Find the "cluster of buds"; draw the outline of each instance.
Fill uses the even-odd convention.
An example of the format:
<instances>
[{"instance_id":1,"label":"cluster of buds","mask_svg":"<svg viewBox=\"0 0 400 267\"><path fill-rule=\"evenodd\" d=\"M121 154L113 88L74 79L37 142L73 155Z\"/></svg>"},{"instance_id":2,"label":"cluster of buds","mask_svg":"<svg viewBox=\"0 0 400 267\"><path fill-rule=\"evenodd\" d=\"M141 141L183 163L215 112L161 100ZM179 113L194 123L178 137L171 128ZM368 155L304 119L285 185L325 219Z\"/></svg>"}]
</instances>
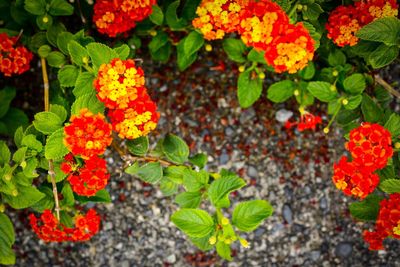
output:
<instances>
[{"instance_id":1,"label":"cluster of buds","mask_svg":"<svg viewBox=\"0 0 400 267\"><path fill-rule=\"evenodd\" d=\"M135 0L97 0L94 6L94 11L93 20L99 32L107 35L110 37L115 37L119 34L127 32L136 26L136 22L142 21L152 13L152 6L156 4L156 0L143 0L139 1Z\"/></svg>"},{"instance_id":2,"label":"cluster of buds","mask_svg":"<svg viewBox=\"0 0 400 267\"><path fill-rule=\"evenodd\" d=\"M346 143L345 147L351 154L353 161L349 162L347 157L343 156L337 164L334 164L334 170L333 181L337 188L341 190L347 195L352 195L362 199L371 194L379 183L379 176L374 173L377 170L385 167L389 158L393 155L392 141L390 132L378 124L364 123L361 126L351 131L349 136L350 140Z\"/></svg>"},{"instance_id":3,"label":"cluster of buds","mask_svg":"<svg viewBox=\"0 0 400 267\"><path fill-rule=\"evenodd\" d=\"M352 46L356 45L360 39L354 35L364 26L377 19L385 17L396 17L398 14L398 5L395 0L383 1L385 0L367 0L365 1L357 1L354 5L340 6L331 12L326 27L328 31L328 38L333 40L336 45L343 47L347 45Z\"/></svg>"},{"instance_id":4,"label":"cluster of buds","mask_svg":"<svg viewBox=\"0 0 400 267\"><path fill-rule=\"evenodd\" d=\"M29 70L30 66L30 62L33 58L33 54L22 45L17 45L19 37L11 37L4 33L0 33L0 72L9 77L15 74L21 74Z\"/></svg>"},{"instance_id":5,"label":"cluster of buds","mask_svg":"<svg viewBox=\"0 0 400 267\"><path fill-rule=\"evenodd\" d=\"M237 32L245 44L265 53L265 60L270 65L279 73L284 72L294 73L304 68L313 57L314 53L314 41L307 30L301 22L294 25L289 23L289 17L279 5L269 0L221 0L215 1L203 0L195 13L200 17L194 19L192 23L194 27L200 29L206 40L222 39L226 33Z\"/></svg>"}]
</instances>

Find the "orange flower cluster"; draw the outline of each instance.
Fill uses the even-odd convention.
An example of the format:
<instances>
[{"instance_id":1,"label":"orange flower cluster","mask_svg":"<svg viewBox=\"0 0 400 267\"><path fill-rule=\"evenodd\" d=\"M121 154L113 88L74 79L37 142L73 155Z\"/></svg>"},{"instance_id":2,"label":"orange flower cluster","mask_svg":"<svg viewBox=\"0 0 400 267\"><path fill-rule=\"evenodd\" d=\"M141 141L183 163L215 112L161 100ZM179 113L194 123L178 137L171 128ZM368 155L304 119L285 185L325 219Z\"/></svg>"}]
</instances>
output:
<instances>
[{"instance_id":1,"label":"orange flower cluster","mask_svg":"<svg viewBox=\"0 0 400 267\"><path fill-rule=\"evenodd\" d=\"M82 168L77 163L74 158L72 154L68 154L64 159L64 161L61 165L61 170L65 173L69 175L67 179L70 183L74 192L79 195L86 196L93 196L100 190L105 188L109 180L110 176L107 171L106 165L106 161L98 156L94 156L84 161Z\"/></svg>"},{"instance_id":2,"label":"orange flower cluster","mask_svg":"<svg viewBox=\"0 0 400 267\"><path fill-rule=\"evenodd\" d=\"M145 85L144 72L140 67L136 67L134 61L130 59L122 60L117 58L112 60L109 64L104 64L100 66L97 78L94 81L94 86L98 92L97 96L100 101L102 101L109 110L108 115L112 123L113 130L116 131L121 138L134 139L146 135L156 128L159 117L159 113L156 112L157 107L148 94Z\"/></svg>"},{"instance_id":3,"label":"orange flower cluster","mask_svg":"<svg viewBox=\"0 0 400 267\"><path fill-rule=\"evenodd\" d=\"M152 12L152 6L156 4L156 0L97 0L94 6L94 11L93 20L99 32L107 35L110 37L114 37L119 34L126 32L135 27L137 22L142 20L149 16Z\"/></svg>"},{"instance_id":4,"label":"orange flower cluster","mask_svg":"<svg viewBox=\"0 0 400 267\"><path fill-rule=\"evenodd\" d=\"M111 133L112 127L105 121L105 117L101 114L95 115L86 109L82 109L79 116L72 115L70 119L70 124L64 127L64 145L71 151L73 155L79 155L84 159L88 159L94 156L104 154L106 147L110 145L112 141Z\"/></svg>"},{"instance_id":5,"label":"orange flower cluster","mask_svg":"<svg viewBox=\"0 0 400 267\"><path fill-rule=\"evenodd\" d=\"M383 240L388 237L400 239L400 193L394 193L389 196L389 199L385 199L380 202L380 208L374 231L364 231L363 236L365 241L370 245L369 250L380 250L384 249L383 244Z\"/></svg>"},{"instance_id":6,"label":"orange flower cluster","mask_svg":"<svg viewBox=\"0 0 400 267\"><path fill-rule=\"evenodd\" d=\"M18 37L10 37L5 33L0 33L0 71L6 76L11 76L15 74L21 74L29 70L30 66L30 62L33 58L33 54L23 46L17 46Z\"/></svg>"},{"instance_id":7,"label":"orange flower cluster","mask_svg":"<svg viewBox=\"0 0 400 267\"><path fill-rule=\"evenodd\" d=\"M294 73L304 68L313 57L314 53L314 41L311 37L307 29L300 23L293 25L289 23L289 18L279 5L269 0L262 0L258 1L252 0L221 0L215 1L203 0L198 8L196 12L199 17L193 20L194 27L200 29L206 40L222 39L226 33L237 31L246 45L265 52L265 59L268 64L274 67L275 71L279 73L287 71L290 73Z\"/></svg>"},{"instance_id":8,"label":"orange flower cluster","mask_svg":"<svg viewBox=\"0 0 400 267\"><path fill-rule=\"evenodd\" d=\"M373 172L386 166L388 158L392 157L393 151L391 144L391 137L390 132L378 124L364 123L359 127L350 131L350 141L345 146L347 150L351 153L353 160L352 162L347 162L347 157L343 156L338 164L334 164L334 170L333 181L337 188L341 190L346 194L355 196L360 198L364 198L374 190L379 183L379 176Z\"/></svg>"},{"instance_id":9,"label":"orange flower cluster","mask_svg":"<svg viewBox=\"0 0 400 267\"><path fill-rule=\"evenodd\" d=\"M88 240L99 231L100 225L100 217L95 210L91 209L84 215L79 215L75 216L74 221L75 227L71 228L67 227L58 221L55 217L50 210L45 210L40 217L41 218L36 218L34 214L30 214L29 218L31 226L38 237L46 242L63 242L67 241L80 242Z\"/></svg>"},{"instance_id":10,"label":"orange flower cluster","mask_svg":"<svg viewBox=\"0 0 400 267\"><path fill-rule=\"evenodd\" d=\"M340 6L331 12L326 27L328 31L328 38L332 39L335 44L342 47L348 45L353 46L358 43L359 38L355 36L355 33L364 26L377 19L385 17L398 16L398 5L395 0L391 0L387 1L383 0L368 0L366 1L361 1L357 2L353 5L345 6Z\"/></svg>"},{"instance_id":11,"label":"orange flower cluster","mask_svg":"<svg viewBox=\"0 0 400 267\"><path fill-rule=\"evenodd\" d=\"M303 131L309 129L315 130L316 129L316 125L322 123L322 120L320 116L316 116L306 111L304 111L303 114L302 114L299 122L291 122L288 120L285 124L285 128L288 129L293 128L291 127L297 126L298 131Z\"/></svg>"}]
</instances>

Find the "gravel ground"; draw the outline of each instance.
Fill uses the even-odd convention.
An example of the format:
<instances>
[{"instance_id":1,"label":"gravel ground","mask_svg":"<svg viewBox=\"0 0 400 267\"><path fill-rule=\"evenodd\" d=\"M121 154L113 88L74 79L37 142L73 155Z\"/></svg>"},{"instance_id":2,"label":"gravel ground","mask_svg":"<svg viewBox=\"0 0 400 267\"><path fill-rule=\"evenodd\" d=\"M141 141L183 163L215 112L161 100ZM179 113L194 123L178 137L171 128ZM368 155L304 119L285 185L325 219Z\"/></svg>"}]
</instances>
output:
<instances>
[{"instance_id":1,"label":"gravel ground","mask_svg":"<svg viewBox=\"0 0 400 267\"><path fill-rule=\"evenodd\" d=\"M13 214L13 219L16 224L17 238L15 249L17 253L17 266L243 266L400 266L398 254L400 243L396 241L386 241L387 251L370 252L361 237L362 231L370 226L355 221L350 217L347 207L352 200L336 190L331 181L332 165L344 152L342 136L339 131L333 129L327 138L321 131L301 133L294 131L286 131L281 123L276 120L276 111L280 111L278 117L294 107L293 103L274 106L262 99L254 107L243 111L238 105L235 86L237 74L234 66L226 66L226 72L219 71L215 60L210 60L215 54L211 53L209 58L203 58L182 75L170 66L145 64L144 68L147 74L148 87L158 104L162 116L157 132L152 134L152 138L171 132L182 136L190 145L192 152L206 152L209 156L209 170L216 171L221 168L227 168L238 173L250 183L234 197L234 201L257 198L270 200L276 212L257 230L245 237L251 242L250 250L235 246L236 258L229 264L216 257L215 252L200 253L169 220L169 216L178 208L171 197L165 197L156 189L120 172L121 161L117 155L109 151L109 167L113 174L109 187L113 200L112 204L97 206L103 217L102 231L89 242L82 244L45 244L37 239L28 226L26 212Z\"/></svg>"}]
</instances>

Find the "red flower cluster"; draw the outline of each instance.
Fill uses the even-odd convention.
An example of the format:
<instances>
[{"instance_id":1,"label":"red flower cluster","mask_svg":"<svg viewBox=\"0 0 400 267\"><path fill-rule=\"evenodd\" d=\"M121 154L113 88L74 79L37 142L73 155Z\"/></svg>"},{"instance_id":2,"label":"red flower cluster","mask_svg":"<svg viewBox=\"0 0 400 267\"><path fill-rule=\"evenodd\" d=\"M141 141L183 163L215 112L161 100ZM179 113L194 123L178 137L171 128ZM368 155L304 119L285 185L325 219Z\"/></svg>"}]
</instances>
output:
<instances>
[{"instance_id":1,"label":"red flower cluster","mask_svg":"<svg viewBox=\"0 0 400 267\"><path fill-rule=\"evenodd\" d=\"M289 18L279 5L269 0L221 0L215 1L203 0L198 8L196 12L199 17L193 20L193 27L200 29L206 40L222 39L226 33L237 31L246 45L265 52L265 59L268 64L274 67L275 71L279 73L287 71L290 73L294 73L304 68L313 57L314 53L314 41L311 37L307 29L300 23L293 25L289 23Z\"/></svg>"},{"instance_id":2,"label":"red flower cluster","mask_svg":"<svg viewBox=\"0 0 400 267\"><path fill-rule=\"evenodd\" d=\"M97 96L99 100L103 102L108 109L109 107L108 115L112 123L113 129L121 138L134 139L147 134L156 128L159 117L159 113L156 111L157 107L148 94L145 85L144 73L142 69L135 66L133 59L123 60L117 58L112 60L109 64L104 64L100 66L97 78L94 81L94 86L98 92Z\"/></svg>"},{"instance_id":3,"label":"red flower cluster","mask_svg":"<svg viewBox=\"0 0 400 267\"><path fill-rule=\"evenodd\" d=\"M93 20L99 32L107 35L110 37L114 37L119 34L126 32L135 27L137 22L142 20L149 16L152 12L152 6L156 4L156 0L97 0L94 6L94 11Z\"/></svg>"},{"instance_id":4,"label":"red flower cluster","mask_svg":"<svg viewBox=\"0 0 400 267\"><path fill-rule=\"evenodd\" d=\"M29 218L31 226L38 237L46 242L60 242L71 241L75 242L86 241L88 240L99 231L100 223L100 217L95 210L91 209L84 215L79 215L75 216L74 221L75 227L71 228L67 227L58 221L55 217L50 210L45 210L40 218L36 218L34 214L30 214Z\"/></svg>"},{"instance_id":5,"label":"red flower cluster","mask_svg":"<svg viewBox=\"0 0 400 267\"><path fill-rule=\"evenodd\" d=\"M71 151L73 155L79 155L84 159L88 159L96 155L104 154L106 147L110 145L112 141L111 132L111 125L106 122L104 116L100 114L94 115L87 109L82 109L79 116L72 115L70 119L70 124L64 127L64 135L65 133L64 142L65 146Z\"/></svg>"},{"instance_id":6,"label":"red flower cluster","mask_svg":"<svg viewBox=\"0 0 400 267\"><path fill-rule=\"evenodd\" d=\"M364 231L363 235L366 242L370 245L369 249L374 250L379 250L383 249L383 240L388 237L400 239L400 193L394 193L389 196L389 199L385 199L380 202L380 208L374 231Z\"/></svg>"},{"instance_id":7,"label":"red flower cluster","mask_svg":"<svg viewBox=\"0 0 400 267\"><path fill-rule=\"evenodd\" d=\"M350 131L350 141L345 146L347 150L351 153L353 160L352 162L347 162L347 157L343 156L340 160L338 164L334 164L334 174L332 179L337 188L341 190L346 194L355 196L361 198L365 198L368 194L372 193L379 183L379 176L373 173L373 172L386 166L388 158L392 157L393 151L391 144L391 137L390 132L378 124L364 123L359 127Z\"/></svg>"},{"instance_id":8,"label":"red flower cluster","mask_svg":"<svg viewBox=\"0 0 400 267\"><path fill-rule=\"evenodd\" d=\"M64 159L64 161L61 165L61 169L64 173L69 174L68 178L67 178L71 185L73 191L79 195L86 196L93 196L100 190L105 188L109 180L110 175L107 171L106 165L106 161L98 156L94 156L84 161L83 166L80 167L76 162L72 154L68 154Z\"/></svg>"},{"instance_id":9,"label":"red flower cluster","mask_svg":"<svg viewBox=\"0 0 400 267\"><path fill-rule=\"evenodd\" d=\"M361 1L357 2L353 5L345 6L340 6L331 12L326 27L328 31L328 38L332 39L335 44L342 47L348 45L353 46L357 44L359 39L354 35L357 31L367 24L379 18L393 16L397 16L398 12L398 5L395 0L386 1L384 0L369 0L365 1Z\"/></svg>"},{"instance_id":10,"label":"red flower cluster","mask_svg":"<svg viewBox=\"0 0 400 267\"><path fill-rule=\"evenodd\" d=\"M10 37L5 33L0 33L0 71L6 76L11 76L14 74L21 74L29 70L30 66L30 62L33 58L33 54L23 46L17 46L18 37Z\"/></svg>"},{"instance_id":11,"label":"red flower cluster","mask_svg":"<svg viewBox=\"0 0 400 267\"><path fill-rule=\"evenodd\" d=\"M297 126L297 128L299 131L303 131L309 129L315 130L316 129L316 125L322 123L322 120L320 116L316 116L306 111L303 111L299 122L291 122L288 120L285 124L285 128L288 129L293 128L291 127Z\"/></svg>"}]
</instances>

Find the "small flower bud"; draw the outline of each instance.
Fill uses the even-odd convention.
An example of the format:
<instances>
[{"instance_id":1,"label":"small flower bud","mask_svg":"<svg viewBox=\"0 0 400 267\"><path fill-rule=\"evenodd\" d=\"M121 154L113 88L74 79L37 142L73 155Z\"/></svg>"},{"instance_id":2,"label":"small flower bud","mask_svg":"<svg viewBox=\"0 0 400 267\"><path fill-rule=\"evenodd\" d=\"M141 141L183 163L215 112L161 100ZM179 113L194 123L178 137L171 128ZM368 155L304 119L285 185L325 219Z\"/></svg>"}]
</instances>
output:
<instances>
[{"instance_id":1,"label":"small flower bud","mask_svg":"<svg viewBox=\"0 0 400 267\"><path fill-rule=\"evenodd\" d=\"M226 238L224 241L224 242L226 245L230 245L232 242L233 241L229 238Z\"/></svg>"},{"instance_id":2,"label":"small flower bud","mask_svg":"<svg viewBox=\"0 0 400 267\"><path fill-rule=\"evenodd\" d=\"M332 73L333 76L336 77L339 75L339 72L336 70L335 69Z\"/></svg>"},{"instance_id":3,"label":"small flower bud","mask_svg":"<svg viewBox=\"0 0 400 267\"><path fill-rule=\"evenodd\" d=\"M18 193L19 194L17 190L16 189L12 191L12 196L16 197L17 195L18 197Z\"/></svg>"},{"instance_id":4,"label":"small flower bud","mask_svg":"<svg viewBox=\"0 0 400 267\"><path fill-rule=\"evenodd\" d=\"M157 35L157 31L153 30L151 30L150 29L149 34L154 37L155 36Z\"/></svg>"},{"instance_id":5,"label":"small flower bud","mask_svg":"<svg viewBox=\"0 0 400 267\"><path fill-rule=\"evenodd\" d=\"M82 56L82 61L84 64L88 64L89 60L90 59L86 56L84 56L83 58Z\"/></svg>"},{"instance_id":6,"label":"small flower bud","mask_svg":"<svg viewBox=\"0 0 400 267\"><path fill-rule=\"evenodd\" d=\"M217 240L216 236L212 236L208 239L210 240L208 241L210 245L212 245L216 244Z\"/></svg>"},{"instance_id":7,"label":"small flower bud","mask_svg":"<svg viewBox=\"0 0 400 267\"><path fill-rule=\"evenodd\" d=\"M10 181L12 177L12 174L11 173L7 173L4 177L4 178L6 181Z\"/></svg>"},{"instance_id":8,"label":"small flower bud","mask_svg":"<svg viewBox=\"0 0 400 267\"><path fill-rule=\"evenodd\" d=\"M297 6L297 10L301 11L303 9L303 5L299 4Z\"/></svg>"},{"instance_id":9,"label":"small flower bud","mask_svg":"<svg viewBox=\"0 0 400 267\"><path fill-rule=\"evenodd\" d=\"M331 85L330 88L331 91L333 92L337 90L335 85Z\"/></svg>"},{"instance_id":10,"label":"small flower bud","mask_svg":"<svg viewBox=\"0 0 400 267\"><path fill-rule=\"evenodd\" d=\"M4 204L0 204L0 213L3 213L5 211L5 207Z\"/></svg>"},{"instance_id":11,"label":"small flower bud","mask_svg":"<svg viewBox=\"0 0 400 267\"><path fill-rule=\"evenodd\" d=\"M308 6L306 5L304 5L303 8L304 11L307 11L308 10Z\"/></svg>"},{"instance_id":12,"label":"small flower bud","mask_svg":"<svg viewBox=\"0 0 400 267\"><path fill-rule=\"evenodd\" d=\"M242 238L239 238L240 244L245 248L249 248L249 244L247 240Z\"/></svg>"},{"instance_id":13,"label":"small flower bud","mask_svg":"<svg viewBox=\"0 0 400 267\"><path fill-rule=\"evenodd\" d=\"M299 110L300 114L304 114L305 113L305 109L302 105L300 108L299 106Z\"/></svg>"},{"instance_id":14,"label":"small flower bud","mask_svg":"<svg viewBox=\"0 0 400 267\"><path fill-rule=\"evenodd\" d=\"M343 105L346 105L350 102L346 99L343 99L342 102Z\"/></svg>"},{"instance_id":15,"label":"small flower bud","mask_svg":"<svg viewBox=\"0 0 400 267\"><path fill-rule=\"evenodd\" d=\"M240 72L244 72L245 70L245 66L241 65L241 67L240 65L238 69L239 71Z\"/></svg>"},{"instance_id":16,"label":"small flower bud","mask_svg":"<svg viewBox=\"0 0 400 267\"><path fill-rule=\"evenodd\" d=\"M300 94L299 90L295 89L297 90L294 90L294 96L299 96Z\"/></svg>"},{"instance_id":17,"label":"small flower bud","mask_svg":"<svg viewBox=\"0 0 400 267\"><path fill-rule=\"evenodd\" d=\"M212 51L212 46L210 44L206 44L205 46L205 50L208 52Z\"/></svg>"},{"instance_id":18,"label":"small flower bud","mask_svg":"<svg viewBox=\"0 0 400 267\"><path fill-rule=\"evenodd\" d=\"M262 80L266 78L264 77L266 77L264 73L259 73L258 77L260 78L258 79L262 79Z\"/></svg>"},{"instance_id":19,"label":"small flower bud","mask_svg":"<svg viewBox=\"0 0 400 267\"><path fill-rule=\"evenodd\" d=\"M330 133L329 132L329 127L328 129L327 127L323 129L323 132L326 134Z\"/></svg>"},{"instance_id":20,"label":"small flower bud","mask_svg":"<svg viewBox=\"0 0 400 267\"><path fill-rule=\"evenodd\" d=\"M396 149L400 149L400 142L396 142L394 146L395 146Z\"/></svg>"},{"instance_id":21,"label":"small flower bud","mask_svg":"<svg viewBox=\"0 0 400 267\"><path fill-rule=\"evenodd\" d=\"M221 220L221 224L224 225L224 226L229 224L229 219L225 217L224 216Z\"/></svg>"},{"instance_id":22,"label":"small flower bud","mask_svg":"<svg viewBox=\"0 0 400 267\"><path fill-rule=\"evenodd\" d=\"M49 22L49 18L46 16L42 18L43 23L48 23Z\"/></svg>"},{"instance_id":23,"label":"small flower bud","mask_svg":"<svg viewBox=\"0 0 400 267\"><path fill-rule=\"evenodd\" d=\"M26 161L22 161L20 164L20 166L24 169L25 168L27 164Z\"/></svg>"}]
</instances>

